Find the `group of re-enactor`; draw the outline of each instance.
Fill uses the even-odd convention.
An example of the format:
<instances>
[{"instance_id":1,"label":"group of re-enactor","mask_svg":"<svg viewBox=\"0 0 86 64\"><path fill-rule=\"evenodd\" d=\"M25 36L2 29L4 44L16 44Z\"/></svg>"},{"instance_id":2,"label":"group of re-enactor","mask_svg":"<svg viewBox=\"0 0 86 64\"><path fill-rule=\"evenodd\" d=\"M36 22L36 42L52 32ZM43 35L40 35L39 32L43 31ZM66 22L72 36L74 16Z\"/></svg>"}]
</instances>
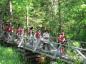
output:
<instances>
[{"instance_id":1,"label":"group of re-enactor","mask_svg":"<svg viewBox=\"0 0 86 64\"><path fill-rule=\"evenodd\" d=\"M11 33L15 32L19 40L20 39L21 40L25 34L25 31L27 33L29 37L28 38L29 42L30 41L31 44L31 41L33 46L33 40L35 39L36 39L36 44L34 46L34 50L36 50L36 49L39 45L40 41L44 42L43 43L43 45L42 45L44 50L45 50L47 46L48 51L50 49L49 44L48 44L50 40L50 32L49 34L48 30L45 30L42 34L41 30L37 30L36 32L33 32L33 27L30 27L27 31L27 32L24 30L25 29L20 26L18 26L18 27L15 31L12 29L14 29L11 23L9 23L5 26L4 30L8 35L9 36L13 34ZM58 43L63 44L61 45L65 44L65 40L66 41L64 32L63 32L60 34L59 35L57 38ZM63 54L64 54L64 49L65 49L63 45L60 49L60 53ZM19 48L21 45L21 43L17 43L18 45ZM33 39L33 38L34 38L34 39Z\"/></svg>"}]
</instances>

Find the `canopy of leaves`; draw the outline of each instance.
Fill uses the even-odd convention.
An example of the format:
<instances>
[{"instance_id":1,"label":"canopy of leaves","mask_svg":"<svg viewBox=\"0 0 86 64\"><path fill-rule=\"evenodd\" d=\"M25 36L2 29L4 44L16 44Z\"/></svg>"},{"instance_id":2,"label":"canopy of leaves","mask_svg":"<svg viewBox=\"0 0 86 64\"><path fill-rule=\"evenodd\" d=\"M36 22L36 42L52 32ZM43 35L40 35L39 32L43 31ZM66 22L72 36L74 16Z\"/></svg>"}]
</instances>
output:
<instances>
[{"instance_id":1,"label":"canopy of leaves","mask_svg":"<svg viewBox=\"0 0 86 64\"><path fill-rule=\"evenodd\" d=\"M1 0L0 3L0 18L6 22L7 20L8 22L11 17L10 16L9 8L10 10L9 5L9 1L13 2L12 3L12 10L13 16L12 14L13 19L12 21L16 28L17 24L22 24L20 25L26 28L27 22L27 17L29 18L28 21L28 26L33 26L34 28L39 27L46 27L46 29L48 29L52 35L52 36L56 37L58 33L61 33L59 32L64 31L67 35L67 37L73 39L86 41L86 36L85 38L86 34L86 28L85 30L86 26L86 1L84 0Z\"/></svg>"}]
</instances>

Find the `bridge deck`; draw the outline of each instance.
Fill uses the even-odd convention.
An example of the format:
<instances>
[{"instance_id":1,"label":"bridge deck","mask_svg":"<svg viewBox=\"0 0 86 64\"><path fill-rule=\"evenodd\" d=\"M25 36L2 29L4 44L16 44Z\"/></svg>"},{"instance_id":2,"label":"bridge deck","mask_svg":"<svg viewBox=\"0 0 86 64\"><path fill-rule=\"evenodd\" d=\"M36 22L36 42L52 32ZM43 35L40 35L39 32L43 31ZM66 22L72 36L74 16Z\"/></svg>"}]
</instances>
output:
<instances>
[{"instance_id":1,"label":"bridge deck","mask_svg":"<svg viewBox=\"0 0 86 64\"><path fill-rule=\"evenodd\" d=\"M64 55L64 57L60 53L59 50L60 50L60 48L63 46L62 44L56 43L55 42L50 42L48 43L50 47L50 50L44 50L44 49L42 49L42 47L41 47L42 45L41 44L44 44L40 42L37 42L36 40L33 39L33 42L29 42L27 38L24 37L20 39L19 43L18 43L18 47L24 48L23 48L31 51L35 53L38 53L42 55L44 55L49 57L53 59L59 59L70 64L73 64L73 60L70 59L70 57ZM86 49L83 49L83 48L77 48L78 47L68 46L68 45L64 45L64 46L68 47L74 50L77 51L78 54L79 54L86 59L86 57L79 50L86 50ZM9 37L7 40L6 38L3 38L3 40L5 40L7 43L12 43L12 42L16 43L17 41L14 36ZM0 38L2 37L0 36ZM57 47L59 45L59 47ZM2 34L1 34L2 35ZM40 44L41 43L41 44ZM77 49L77 50L76 50Z\"/></svg>"}]
</instances>

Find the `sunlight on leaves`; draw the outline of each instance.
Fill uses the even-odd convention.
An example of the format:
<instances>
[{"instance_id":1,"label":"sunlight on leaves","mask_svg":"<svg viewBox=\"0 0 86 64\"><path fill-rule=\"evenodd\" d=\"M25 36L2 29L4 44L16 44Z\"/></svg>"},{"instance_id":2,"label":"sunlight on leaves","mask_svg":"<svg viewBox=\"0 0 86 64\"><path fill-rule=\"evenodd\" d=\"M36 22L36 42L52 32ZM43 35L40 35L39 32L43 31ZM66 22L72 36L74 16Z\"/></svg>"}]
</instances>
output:
<instances>
[{"instance_id":1,"label":"sunlight on leaves","mask_svg":"<svg viewBox=\"0 0 86 64\"><path fill-rule=\"evenodd\" d=\"M76 41L72 43L74 44L73 45L77 47L80 47L80 43Z\"/></svg>"},{"instance_id":2,"label":"sunlight on leaves","mask_svg":"<svg viewBox=\"0 0 86 64\"><path fill-rule=\"evenodd\" d=\"M81 7L82 8L86 8L86 4L82 4Z\"/></svg>"}]
</instances>

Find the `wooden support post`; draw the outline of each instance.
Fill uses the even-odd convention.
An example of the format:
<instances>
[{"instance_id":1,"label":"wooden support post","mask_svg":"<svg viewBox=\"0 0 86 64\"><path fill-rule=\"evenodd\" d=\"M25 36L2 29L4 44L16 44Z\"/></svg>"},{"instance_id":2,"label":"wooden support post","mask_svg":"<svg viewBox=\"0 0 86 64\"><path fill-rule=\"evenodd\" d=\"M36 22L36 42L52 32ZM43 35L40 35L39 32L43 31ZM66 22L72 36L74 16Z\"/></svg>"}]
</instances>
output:
<instances>
[{"instance_id":1,"label":"wooden support post","mask_svg":"<svg viewBox=\"0 0 86 64\"><path fill-rule=\"evenodd\" d=\"M86 59L86 58L80 51L76 49L76 50L78 53L79 54L85 59Z\"/></svg>"}]
</instances>

